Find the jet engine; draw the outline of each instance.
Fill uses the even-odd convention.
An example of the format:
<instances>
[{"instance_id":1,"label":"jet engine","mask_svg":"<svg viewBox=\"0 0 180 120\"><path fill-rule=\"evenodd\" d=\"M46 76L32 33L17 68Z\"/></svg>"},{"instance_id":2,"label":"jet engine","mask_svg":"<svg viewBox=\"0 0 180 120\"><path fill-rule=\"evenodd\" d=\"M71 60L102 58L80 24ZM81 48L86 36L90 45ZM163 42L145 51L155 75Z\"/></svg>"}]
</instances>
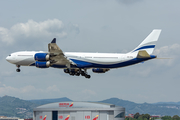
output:
<instances>
[{"instance_id":1,"label":"jet engine","mask_svg":"<svg viewBox=\"0 0 180 120\"><path fill-rule=\"evenodd\" d=\"M48 61L50 58L49 54L45 53L37 53L34 55L34 59L37 61Z\"/></svg>"},{"instance_id":2,"label":"jet engine","mask_svg":"<svg viewBox=\"0 0 180 120\"><path fill-rule=\"evenodd\" d=\"M110 70L111 69L103 68L94 68L91 70L95 73L104 73Z\"/></svg>"},{"instance_id":3,"label":"jet engine","mask_svg":"<svg viewBox=\"0 0 180 120\"><path fill-rule=\"evenodd\" d=\"M37 68L48 68L50 66L50 62L49 61L45 62L41 62L37 61L36 60L35 65Z\"/></svg>"}]
</instances>

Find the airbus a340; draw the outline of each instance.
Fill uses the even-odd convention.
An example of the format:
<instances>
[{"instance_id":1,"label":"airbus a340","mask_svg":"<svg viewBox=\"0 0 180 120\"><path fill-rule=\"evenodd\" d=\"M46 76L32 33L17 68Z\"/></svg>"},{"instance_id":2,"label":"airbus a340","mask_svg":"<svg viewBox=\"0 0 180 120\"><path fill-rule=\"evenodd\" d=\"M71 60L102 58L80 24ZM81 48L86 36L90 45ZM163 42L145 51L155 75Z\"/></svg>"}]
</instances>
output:
<instances>
[{"instance_id":1,"label":"airbus a340","mask_svg":"<svg viewBox=\"0 0 180 120\"><path fill-rule=\"evenodd\" d=\"M56 38L53 39L51 43L48 44L48 52L36 51L26 51L16 52L9 55L6 59L9 62L16 65L17 67L16 71L20 73L20 66L35 66L38 68L47 68L51 67L64 69L64 72L70 74L68 75L76 76L80 76L78 75L84 76L88 78L92 77L87 73L87 69L91 69L95 73L104 73L110 70L111 69L123 67L136 64L145 61L156 58L158 56L152 55L152 54L154 50L156 41L157 41L161 32L161 30L157 29L155 29L146 37L142 43L133 50L129 52L124 54L116 53L95 53L73 52L64 52L60 49L56 43Z\"/></svg>"}]
</instances>

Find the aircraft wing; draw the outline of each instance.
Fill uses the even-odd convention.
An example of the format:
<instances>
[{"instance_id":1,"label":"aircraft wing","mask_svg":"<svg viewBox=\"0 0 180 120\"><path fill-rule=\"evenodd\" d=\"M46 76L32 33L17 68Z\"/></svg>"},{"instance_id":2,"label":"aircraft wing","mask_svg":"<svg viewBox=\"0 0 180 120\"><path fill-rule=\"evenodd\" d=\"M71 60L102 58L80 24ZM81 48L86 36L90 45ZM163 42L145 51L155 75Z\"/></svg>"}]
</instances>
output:
<instances>
[{"instance_id":1,"label":"aircraft wing","mask_svg":"<svg viewBox=\"0 0 180 120\"><path fill-rule=\"evenodd\" d=\"M51 43L48 44L48 49L50 56L51 64L63 64L64 66L64 64L68 67L70 67L71 64L76 65L73 61L69 60L64 54L62 50L60 49L56 43L56 38L54 38Z\"/></svg>"}]
</instances>

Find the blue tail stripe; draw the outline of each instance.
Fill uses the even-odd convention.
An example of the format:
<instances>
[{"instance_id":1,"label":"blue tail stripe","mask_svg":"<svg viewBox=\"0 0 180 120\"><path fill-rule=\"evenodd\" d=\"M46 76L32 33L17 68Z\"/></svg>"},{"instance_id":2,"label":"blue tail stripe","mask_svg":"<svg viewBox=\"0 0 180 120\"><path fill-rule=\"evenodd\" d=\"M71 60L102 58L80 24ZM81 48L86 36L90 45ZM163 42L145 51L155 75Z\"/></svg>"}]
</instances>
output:
<instances>
[{"instance_id":1,"label":"blue tail stripe","mask_svg":"<svg viewBox=\"0 0 180 120\"><path fill-rule=\"evenodd\" d=\"M156 46L154 45L150 45L148 46L144 46L137 49L133 51L133 52L143 49L154 48Z\"/></svg>"}]
</instances>

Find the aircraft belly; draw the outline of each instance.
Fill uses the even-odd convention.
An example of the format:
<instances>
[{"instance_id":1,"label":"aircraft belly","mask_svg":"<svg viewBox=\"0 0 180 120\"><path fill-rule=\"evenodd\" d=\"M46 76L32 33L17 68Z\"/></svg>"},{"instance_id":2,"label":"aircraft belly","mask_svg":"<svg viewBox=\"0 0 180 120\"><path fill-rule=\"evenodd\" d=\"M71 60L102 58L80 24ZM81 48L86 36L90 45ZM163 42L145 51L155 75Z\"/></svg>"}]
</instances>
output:
<instances>
[{"instance_id":1,"label":"aircraft belly","mask_svg":"<svg viewBox=\"0 0 180 120\"><path fill-rule=\"evenodd\" d=\"M59 69L63 68L67 68L67 66L65 65L58 64L54 64L50 67L57 68L61 68Z\"/></svg>"},{"instance_id":2,"label":"aircraft belly","mask_svg":"<svg viewBox=\"0 0 180 120\"><path fill-rule=\"evenodd\" d=\"M84 68L82 67L89 68L118 68L127 66L139 63L140 62L148 60L149 59L139 59L133 58L135 59L131 59L122 61L114 61L116 60L112 61L107 61L107 62L105 61L101 62L103 61L88 60L80 60L70 59L74 62L78 64L76 65L81 68L81 67Z\"/></svg>"}]
</instances>

